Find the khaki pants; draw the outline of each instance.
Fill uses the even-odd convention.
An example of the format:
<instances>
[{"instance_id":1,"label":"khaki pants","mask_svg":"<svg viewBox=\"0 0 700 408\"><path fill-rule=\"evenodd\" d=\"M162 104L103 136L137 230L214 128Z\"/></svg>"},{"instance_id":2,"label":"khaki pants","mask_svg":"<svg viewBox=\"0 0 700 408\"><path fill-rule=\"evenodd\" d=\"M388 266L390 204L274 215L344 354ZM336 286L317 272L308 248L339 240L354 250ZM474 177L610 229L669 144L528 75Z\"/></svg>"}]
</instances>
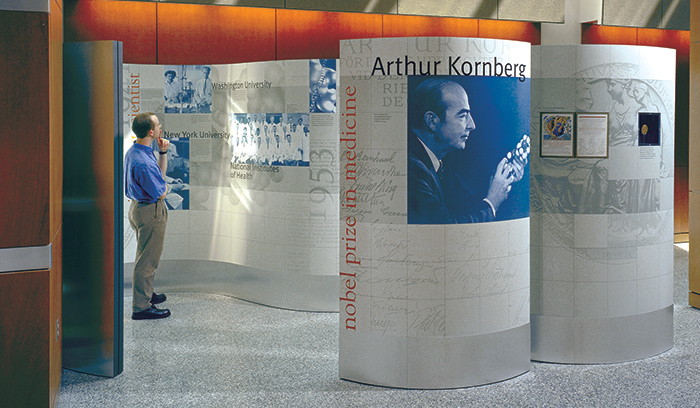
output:
<instances>
[{"instance_id":1,"label":"khaki pants","mask_svg":"<svg viewBox=\"0 0 700 408\"><path fill-rule=\"evenodd\" d=\"M133 302L132 307L134 314L147 309L151 306L150 301L153 291L153 284L156 270L163 250L165 233L168 215L166 206L163 200L159 200L155 203L138 203L132 199L129 214L129 219L132 229L136 232L137 248L133 274Z\"/></svg>"}]
</instances>

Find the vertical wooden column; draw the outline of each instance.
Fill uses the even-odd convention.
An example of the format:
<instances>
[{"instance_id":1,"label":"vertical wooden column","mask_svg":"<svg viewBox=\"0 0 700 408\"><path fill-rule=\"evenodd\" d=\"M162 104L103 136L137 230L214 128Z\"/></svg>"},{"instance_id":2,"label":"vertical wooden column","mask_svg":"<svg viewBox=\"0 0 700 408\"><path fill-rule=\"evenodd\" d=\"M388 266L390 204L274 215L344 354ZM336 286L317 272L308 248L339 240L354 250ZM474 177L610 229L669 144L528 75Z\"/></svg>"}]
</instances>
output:
<instances>
[{"instance_id":1,"label":"vertical wooden column","mask_svg":"<svg viewBox=\"0 0 700 408\"><path fill-rule=\"evenodd\" d=\"M689 268L689 305L700 309L700 251L698 247L700 243L700 127L696 120L700 117L700 20L700 0L691 0L691 16L690 53L690 106L689 141L689 236L690 243Z\"/></svg>"},{"instance_id":2,"label":"vertical wooden column","mask_svg":"<svg viewBox=\"0 0 700 408\"><path fill-rule=\"evenodd\" d=\"M0 131L0 151L4 153L0 166L0 189L3 193L0 208L0 320L0 401L3 406L43 407L56 405L60 382L61 362L60 338L61 316L61 209L62 173L62 60L63 25L62 0L50 0L44 9L27 10L23 2L9 1L0 5L0 24L7 34L0 37L0 95L0 113L4 119Z\"/></svg>"}]
</instances>

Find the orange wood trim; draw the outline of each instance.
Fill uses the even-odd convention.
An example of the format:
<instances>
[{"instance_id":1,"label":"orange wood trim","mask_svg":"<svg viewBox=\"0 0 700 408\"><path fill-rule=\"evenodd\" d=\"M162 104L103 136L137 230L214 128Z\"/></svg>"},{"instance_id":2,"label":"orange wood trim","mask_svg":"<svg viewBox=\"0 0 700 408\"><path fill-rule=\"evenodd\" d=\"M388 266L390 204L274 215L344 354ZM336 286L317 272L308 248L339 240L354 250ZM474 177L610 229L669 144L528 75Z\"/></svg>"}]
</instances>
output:
<instances>
[{"instance_id":1,"label":"orange wood trim","mask_svg":"<svg viewBox=\"0 0 700 408\"><path fill-rule=\"evenodd\" d=\"M66 6L66 41L118 40L124 42L124 62L129 63L187 64L232 63L280 59L339 58L338 42L344 39L418 36L447 36L492 38L525 41L536 45L541 43L539 24L525 22L432 17L330 12L301 10L235 7L172 3L130 2L102 0L72 2Z\"/></svg>"},{"instance_id":2,"label":"orange wood trim","mask_svg":"<svg viewBox=\"0 0 700 408\"><path fill-rule=\"evenodd\" d=\"M275 9L164 3L158 3L158 64L217 64L275 60Z\"/></svg>"},{"instance_id":3,"label":"orange wood trim","mask_svg":"<svg viewBox=\"0 0 700 408\"><path fill-rule=\"evenodd\" d=\"M58 230L62 221L63 152L63 27L63 13L58 5L52 0L49 21L49 155L49 183L50 219L49 236L53 237Z\"/></svg>"},{"instance_id":4,"label":"orange wood trim","mask_svg":"<svg viewBox=\"0 0 700 408\"><path fill-rule=\"evenodd\" d=\"M387 15L382 15L383 21L383 37L408 37L431 36L460 37L478 37L479 29L479 20L475 19L431 17L396 15Z\"/></svg>"},{"instance_id":5,"label":"orange wood trim","mask_svg":"<svg viewBox=\"0 0 700 408\"><path fill-rule=\"evenodd\" d=\"M319 11L287 10L277 9L277 58L281 60L294 59L321 58L339 58L339 41L346 39L369 38L379 38L382 34L382 16L377 14L324 12Z\"/></svg>"},{"instance_id":6,"label":"orange wood trim","mask_svg":"<svg viewBox=\"0 0 700 408\"><path fill-rule=\"evenodd\" d=\"M125 63L152 64L157 64L156 33L156 10L157 4L153 2L90 1L65 2L65 42L92 41L110 40L123 42L123 59Z\"/></svg>"},{"instance_id":7,"label":"orange wood trim","mask_svg":"<svg viewBox=\"0 0 700 408\"><path fill-rule=\"evenodd\" d=\"M539 45L541 42L541 32L538 24L526 22L498 20L479 20L479 38L489 38L529 42L533 45Z\"/></svg>"},{"instance_id":8,"label":"orange wood trim","mask_svg":"<svg viewBox=\"0 0 700 408\"><path fill-rule=\"evenodd\" d=\"M49 142L50 150L49 178L50 182L50 231L52 250L52 264L49 273L49 316L47 324L49 349L48 353L49 365L48 370L49 384L48 406L52 408L58 405L62 364L62 338L55 335L62 324L62 213L63 153L63 37L64 27L63 0L52 0L49 19L49 68L50 86L49 91L50 107L49 116L50 138Z\"/></svg>"},{"instance_id":9,"label":"orange wood trim","mask_svg":"<svg viewBox=\"0 0 700 408\"><path fill-rule=\"evenodd\" d=\"M622 27L604 26L588 24L582 24L582 33L581 44L607 44L630 45L637 45L637 28Z\"/></svg>"},{"instance_id":10,"label":"orange wood trim","mask_svg":"<svg viewBox=\"0 0 700 408\"><path fill-rule=\"evenodd\" d=\"M689 200L688 167L675 167L674 174L674 233L689 233Z\"/></svg>"},{"instance_id":11,"label":"orange wood trim","mask_svg":"<svg viewBox=\"0 0 700 408\"><path fill-rule=\"evenodd\" d=\"M654 29L645 29L639 28L637 36L638 40L637 44L641 45L662 47L676 49L677 51L677 57L683 57L688 58L689 54L690 35L689 31Z\"/></svg>"}]
</instances>

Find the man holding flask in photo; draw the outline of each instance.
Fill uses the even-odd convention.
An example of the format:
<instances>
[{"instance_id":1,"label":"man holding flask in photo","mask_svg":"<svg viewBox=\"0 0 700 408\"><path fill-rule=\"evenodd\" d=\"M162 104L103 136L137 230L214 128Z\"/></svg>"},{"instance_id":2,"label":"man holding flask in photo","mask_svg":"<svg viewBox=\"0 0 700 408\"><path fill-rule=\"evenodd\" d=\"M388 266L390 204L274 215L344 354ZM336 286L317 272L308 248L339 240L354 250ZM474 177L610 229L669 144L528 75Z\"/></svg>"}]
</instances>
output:
<instances>
[{"instance_id":1,"label":"man holding flask in photo","mask_svg":"<svg viewBox=\"0 0 700 408\"><path fill-rule=\"evenodd\" d=\"M494 221L499 207L507 198L512 184L522 178L524 170L524 163L504 158L499 162L489 182L486 196L464 202L450 203L459 210L452 211L447 200L447 182L442 159L450 152L464 150L471 131L476 128L466 90L459 84L451 80L431 78L424 81L409 94L408 153L407 161L408 179L408 224L436 224L473 223Z\"/></svg>"}]
</instances>

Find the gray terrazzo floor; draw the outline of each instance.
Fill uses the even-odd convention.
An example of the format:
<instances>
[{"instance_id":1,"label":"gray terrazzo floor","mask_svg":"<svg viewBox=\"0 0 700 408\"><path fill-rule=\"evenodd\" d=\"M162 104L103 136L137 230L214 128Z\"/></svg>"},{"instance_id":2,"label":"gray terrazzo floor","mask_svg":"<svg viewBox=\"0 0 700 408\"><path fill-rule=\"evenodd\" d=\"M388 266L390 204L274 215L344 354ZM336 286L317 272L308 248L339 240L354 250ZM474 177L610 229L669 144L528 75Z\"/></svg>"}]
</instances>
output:
<instances>
[{"instance_id":1,"label":"gray terrazzo floor","mask_svg":"<svg viewBox=\"0 0 700 408\"><path fill-rule=\"evenodd\" d=\"M530 372L510 380L480 387L439 391L403 390L363 385L338 379L338 331L337 314L296 312L271 308L224 296L188 293L171 293L165 305L173 312L172 317L158 321L125 321L124 372L115 378L109 379L63 370L58 408L89 407L448 407L700 407L700 310L687 307L688 253L677 247L675 251L675 347L662 355L630 363L603 365L565 365L532 363ZM125 315L130 316L130 297L125 302Z\"/></svg>"}]
</instances>

